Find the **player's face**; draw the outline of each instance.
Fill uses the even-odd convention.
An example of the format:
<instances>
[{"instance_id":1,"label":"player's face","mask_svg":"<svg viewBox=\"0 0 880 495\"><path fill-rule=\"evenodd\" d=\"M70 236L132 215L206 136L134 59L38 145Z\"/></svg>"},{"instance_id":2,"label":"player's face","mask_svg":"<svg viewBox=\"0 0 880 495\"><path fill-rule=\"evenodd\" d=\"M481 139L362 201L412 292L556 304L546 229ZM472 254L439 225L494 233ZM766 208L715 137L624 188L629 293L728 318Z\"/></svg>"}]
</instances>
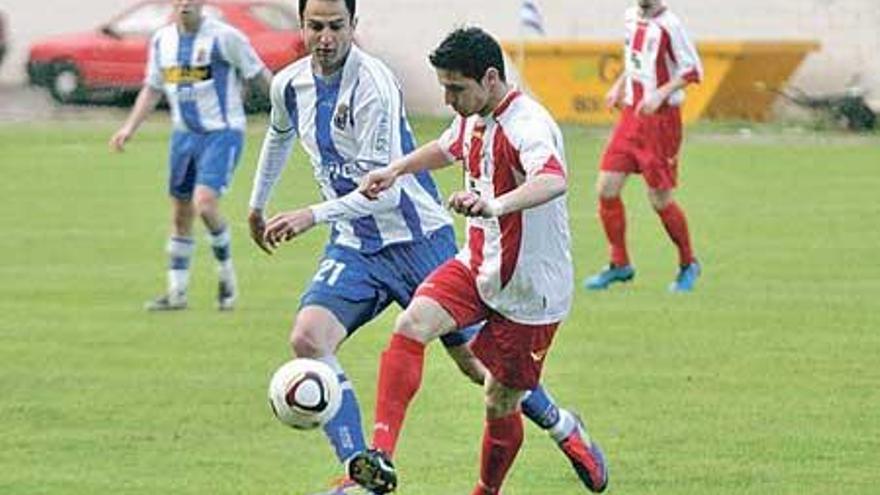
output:
<instances>
[{"instance_id":1,"label":"player's face","mask_svg":"<svg viewBox=\"0 0 880 495\"><path fill-rule=\"evenodd\" d=\"M489 109L490 92L487 84L465 76L459 72L436 68L438 80L444 90L445 103L450 106L459 114L465 117L475 114L485 114Z\"/></svg>"},{"instance_id":2,"label":"player's face","mask_svg":"<svg viewBox=\"0 0 880 495\"><path fill-rule=\"evenodd\" d=\"M174 11L179 21L187 25L193 25L197 23L201 17L204 0L174 0Z\"/></svg>"},{"instance_id":3,"label":"player's face","mask_svg":"<svg viewBox=\"0 0 880 495\"><path fill-rule=\"evenodd\" d=\"M302 27L306 46L313 58L313 65L320 74L332 74L342 67L351 47L356 21L352 19L343 0L309 0L303 12Z\"/></svg>"},{"instance_id":4,"label":"player's face","mask_svg":"<svg viewBox=\"0 0 880 495\"><path fill-rule=\"evenodd\" d=\"M637 0L637 5L643 12L647 12L653 10L659 6L662 0Z\"/></svg>"}]
</instances>

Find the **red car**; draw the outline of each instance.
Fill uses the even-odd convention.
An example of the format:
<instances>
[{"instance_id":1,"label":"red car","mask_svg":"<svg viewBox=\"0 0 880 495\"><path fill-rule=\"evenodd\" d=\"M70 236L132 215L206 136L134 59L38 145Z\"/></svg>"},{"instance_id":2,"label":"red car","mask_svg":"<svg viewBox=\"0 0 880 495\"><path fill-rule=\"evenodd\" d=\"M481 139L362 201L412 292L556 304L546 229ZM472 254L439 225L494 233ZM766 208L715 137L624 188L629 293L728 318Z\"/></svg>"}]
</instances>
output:
<instances>
[{"instance_id":1,"label":"red car","mask_svg":"<svg viewBox=\"0 0 880 495\"><path fill-rule=\"evenodd\" d=\"M61 103L85 101L107 94L112 98L133 95L142 87L150 37L156 29L170 22L173 8L171 2L166 0L146 0L132 6L93 32L56 36L32 43L27 64L27 71L31 84L47 87L54 98ZM203 15L219 18L234 26L248 36L255 49L269 69L275 72L305 54L305 48L299 29L295 12L286 6L268 1L252 0L206 0Z\"/></svg>"}]
</instances>

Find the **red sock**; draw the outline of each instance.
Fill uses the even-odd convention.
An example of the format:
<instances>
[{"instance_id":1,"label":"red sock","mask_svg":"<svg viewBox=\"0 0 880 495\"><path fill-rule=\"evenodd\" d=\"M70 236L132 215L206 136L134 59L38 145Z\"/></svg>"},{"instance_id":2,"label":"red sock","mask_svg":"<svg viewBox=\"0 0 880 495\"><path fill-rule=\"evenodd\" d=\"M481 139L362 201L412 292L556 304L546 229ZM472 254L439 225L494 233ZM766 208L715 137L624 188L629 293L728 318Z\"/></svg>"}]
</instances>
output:
<instances>
[{"instance_id":1,"label":"red sock","mask_svg":"<svg viewBox=\"0 0 880 495\"><path fill-rule=\"evenodd\" d=\"M657 212L670 238L678 248L680 265L684 266L694 261L694 257L692 252L688 227L685 215L681 208L674 202L670 202L665 208Z\"/></svg>"},{"instance_id":2,"label":"red sock","mask_svg":"<svg viewBox=\"0 0 880 495\"><path fill-rule=\"evenodd\" d=\"M520 449L523 439L523 425L520 410L505 417L494 419L487 419L483 439L481 458L480 481L471 494L475 495L494 495L498 493L506 475Z\"/></svg>"},{"instance_id":3,"label":"red sock","mask_svg":"<svg viewBox=\"0 0 880 495\"><path fill-rule=\"evenodd\" d=\"M373 446L392 457L408 406L420 386L422 375L425 345L396 332L392 337L386 350L381 354L373 437Z\"/></svg>"},{"instance_id":4,"label":"red sock","mask_svg":"<svg viewBox=\"0 0 880 495\"><path fill-rule=\"evenodd\" d=\"M610 259L612 264L618 266L629 265L629 259L625 239L626 223L624 206L620 197L608 198L604 198L600 197L599 204L599 215L606 234L609 245Z\"/></svg>"}]
</instances>

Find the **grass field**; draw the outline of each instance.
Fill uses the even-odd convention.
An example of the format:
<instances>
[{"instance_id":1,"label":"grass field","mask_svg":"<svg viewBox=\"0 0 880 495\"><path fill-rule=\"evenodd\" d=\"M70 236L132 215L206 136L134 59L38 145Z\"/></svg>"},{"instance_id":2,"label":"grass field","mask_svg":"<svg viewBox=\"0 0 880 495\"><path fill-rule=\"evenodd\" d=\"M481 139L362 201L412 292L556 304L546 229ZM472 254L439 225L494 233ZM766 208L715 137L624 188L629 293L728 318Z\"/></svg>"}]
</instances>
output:
<instances>
[{"instance_id":1,"label":"grass field","mask_svg":"<svg viewBox=\"0 0 880 495\"><path fill-rule=\"evenodd\" d=\"M640 181L632 181L626 192L631 249L639 272L634 284L597 295L577 291L573 313L560 332L546 368L545 381L560 402L582 412L610 458L613 494L874 494L880 484L880 141L766 132L751 136L691 134L685 149L680 200L688 212L704 275L694 295L672 296L664 289L675 273L676 255L645 199ZM286 339L299 294L312 274L326 233L316 231L268 258L249 245L244 216L263 124L252 124L247 153L225 206L234 226L234 253L244 294L232 315L215 312L213 261L200 233L189 312L146 315L140 305L163 288L168 214L164 190L167 126L159 119L142 130L125 155L110 155L105 148L113 123L0 124L0 438L0 494L272 494L303 495L322 488L339 471L321 434L286 430L270 415L264 390L273 369L288 358ZM429 357L424 386L410 414L398 455L402 495L466 494L475 480L482 412L480 390L466 383L436 345ZM570 201L577 278L585 277L605 262L604 238L596 220L592 184L604 131L566 128L571 180ZM505 495L564 495L584 493L557 447L530 425L525 445L510 476ZM371 425L378 354L386 341L396 309L360 331L341 353ZM311 175L298 152L275 196L274 207L302 205L317 198ZM424 139L435 134L441 122L419 119L416 133ZM456 170L439 175L445 192L456 182Z\"/></svg>"}]
</instances>

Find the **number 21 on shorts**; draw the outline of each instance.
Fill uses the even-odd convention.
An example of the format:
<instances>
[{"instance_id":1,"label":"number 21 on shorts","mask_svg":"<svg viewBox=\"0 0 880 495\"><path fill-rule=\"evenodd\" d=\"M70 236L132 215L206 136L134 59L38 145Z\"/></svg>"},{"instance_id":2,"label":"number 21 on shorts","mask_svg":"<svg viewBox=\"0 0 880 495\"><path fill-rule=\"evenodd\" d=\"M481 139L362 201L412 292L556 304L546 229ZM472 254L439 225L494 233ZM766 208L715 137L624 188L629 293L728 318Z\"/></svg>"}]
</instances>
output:
<instances>
[{"instance_id":1,"label":"number 21 on shorts","mask_svg":"<svg viewBox=\"0 0 880 495\"><path fill-rule=\"evenodd\" d=\"M330 286L334 286L338 280L343 270L345 269L346 265L333 259L323 259L320 264L317 272L313 278L313 281L318 282L323 282Z\"/></svg>"}]
</instances>

